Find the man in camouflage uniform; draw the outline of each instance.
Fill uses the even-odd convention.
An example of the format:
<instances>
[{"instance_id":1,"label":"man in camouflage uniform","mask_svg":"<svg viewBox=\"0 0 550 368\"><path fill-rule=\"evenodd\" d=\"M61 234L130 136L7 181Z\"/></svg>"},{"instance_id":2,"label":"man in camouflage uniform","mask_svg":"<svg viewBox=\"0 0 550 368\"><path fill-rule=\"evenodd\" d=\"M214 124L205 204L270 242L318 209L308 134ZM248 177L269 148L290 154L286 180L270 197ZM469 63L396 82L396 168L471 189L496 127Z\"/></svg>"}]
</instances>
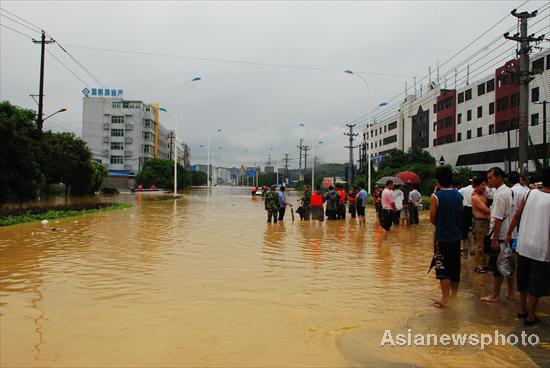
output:
<instances>
[{"instance_id":1,"label":"man in camouflage uniform","mask_svg":"<svg viewBox=\"0 0 550 368\"><path fill-rule=\"evenodd\" d=\"M268 213L267 222L271 223L273 218L273 222L277 224L278 218L279 200L275 184L270 189L265 198L265 209Z\"/></svg>"}]
</instances>

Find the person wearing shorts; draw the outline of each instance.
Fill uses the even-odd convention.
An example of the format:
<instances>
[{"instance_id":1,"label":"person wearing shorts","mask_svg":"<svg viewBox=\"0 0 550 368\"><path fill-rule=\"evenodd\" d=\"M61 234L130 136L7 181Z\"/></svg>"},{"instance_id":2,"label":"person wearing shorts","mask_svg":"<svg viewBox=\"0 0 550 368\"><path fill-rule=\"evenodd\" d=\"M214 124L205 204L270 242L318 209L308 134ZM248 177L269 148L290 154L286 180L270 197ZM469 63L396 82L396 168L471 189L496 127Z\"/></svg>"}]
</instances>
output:
<instances>
[{"instance_id":1,"label":"person wearing shorts","mask_svg":"<svg viewBox=\"0 0 550 368\"><path fill-rule=\"evenodd\" d=\"M519 231L517 245L518 258L517 279L517 288L520 293L520 310L518 314L518 318L524 318L524 324L528 326L537 324L541 321L536 315L539 298L550 295L550 241L548 235L550 231L550 166L543 170L542 176L543 182L543 189L531 189L523 198L505 237L504 241L509 242L513 237L514 230L519 223Z\"/></svg>"},{"instance_id":2,"label":"person wearing shorts","mask_svg":"<svg viewBox=\"0 0 550 368\"><path fill-rule=\"evenodd\" d=\"M365 214L365 210L367 203L368 194L366 190L365 191L365 186L363 182L359 183L359 189L360 189L356 196L356 202L357 214L359 218L359 225L364 226L365 226L366 222Z\"/></svg>"},{"instance_id":3,"label":"person wearing shorts","mask_svg":"<svg viewBox=\"0 0 550 368\"><path fill-rule=\"evenodd\" d=\"M434 301L433 306L440 308L447 307L456 298L459 286L461 266L460 259L461 255L460 248L460 243L462 235L463 208L462 199L462 195L455 189L451 187L453 179L453 174L452 169L446 166L437 167L435 176L437 183L436 191L433 194L431 199L430 220L435 227L435 233L436 253L442 258L441 267L436 267L436 277L440 282L442 298Z\"/></svg>"}]
</instances>

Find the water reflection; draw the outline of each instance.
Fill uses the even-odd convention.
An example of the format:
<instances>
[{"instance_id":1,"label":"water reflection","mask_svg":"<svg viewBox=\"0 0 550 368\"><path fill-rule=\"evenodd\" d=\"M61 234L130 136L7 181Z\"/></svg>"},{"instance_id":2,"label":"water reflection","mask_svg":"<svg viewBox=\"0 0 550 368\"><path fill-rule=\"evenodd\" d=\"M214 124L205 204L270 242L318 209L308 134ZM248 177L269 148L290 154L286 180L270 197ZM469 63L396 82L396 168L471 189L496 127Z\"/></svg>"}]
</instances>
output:
<instances>
[{"instance_id":1,"label":"water reflection","mask_svg":"<svg viewBox=\"0 0 550 368\"><path fill-rule=\"evenodd\" d=\"M292 221L289 215L279 224L267 224L262 198L251 197L246 189L196 189L174 201L155 201L143 194L125 197L136 204L134 208L54 221L46 227L36 223L0 228L0 366L7 366L334 366L360 365L389 366L403 365L442 366L504 365L513 362L527 366L532 363L524 353L514 348L479 351L436 348L425 349L381 350L378 345L385 329L445 332L466 331L480 333L498 328L509 332L517 323L512 306L479 304L477 295L490 285L490 278L465 270L459 308L434 312L429 306L429 300L439 294L433 275L426 275L431 253L432 228L425 217L417 229L395 228L385 241L382 230L374 221L374 212L369 210L367 227L360 227L352 219L322 223ZM287 195L292 202L298 197L292 192ZM549 304L543 301L541 310Z\"/></svg>"}]
</instances>

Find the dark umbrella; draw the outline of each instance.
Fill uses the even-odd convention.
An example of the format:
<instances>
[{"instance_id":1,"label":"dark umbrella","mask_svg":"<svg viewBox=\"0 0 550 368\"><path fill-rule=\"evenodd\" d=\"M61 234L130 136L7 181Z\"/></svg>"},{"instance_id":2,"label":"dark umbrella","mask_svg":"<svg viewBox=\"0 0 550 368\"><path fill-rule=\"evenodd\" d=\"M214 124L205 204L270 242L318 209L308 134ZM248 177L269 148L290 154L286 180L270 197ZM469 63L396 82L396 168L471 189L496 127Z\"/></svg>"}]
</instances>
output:
<instances>
[{"instance_id":1,"label":"dark umbrella","mask_svg":"<svg viewBox=\"0 0 550 368\"><path fill-rule=\"evenodd\" d=\"M409 171L403 171L396 175L399 179L401 179L404 183L412 185L416 185L420 184L421 179L420 178L416 173Z\"/></svg>"},{"instance_id":2,"label":"dark umbrella","mask_svg":"<svg viewBox=\"0 0 550 368\"><path fill-rule=\"evenodd\" d=\"M381 185L386 185L387 181L391 180L396 185L404 185L404 183L400 178L391 176L386 176L384 177L383 177L376 182L376 184Z\"/></svg>"}]
</instances>

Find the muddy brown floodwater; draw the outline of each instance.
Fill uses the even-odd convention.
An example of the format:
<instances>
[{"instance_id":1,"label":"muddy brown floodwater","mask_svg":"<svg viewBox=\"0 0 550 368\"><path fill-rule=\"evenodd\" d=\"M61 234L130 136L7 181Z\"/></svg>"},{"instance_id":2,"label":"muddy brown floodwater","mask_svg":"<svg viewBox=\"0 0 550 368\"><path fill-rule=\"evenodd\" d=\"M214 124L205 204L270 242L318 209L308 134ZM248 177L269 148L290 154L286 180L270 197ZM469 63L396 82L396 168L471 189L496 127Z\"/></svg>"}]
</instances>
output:
<instances>
[{"instance_id":1,"label":"muddy brown floodwater","mask_svg":"<svg viewBox=\"0 0 550 368\"><path fill-rule=\"evenodd\" d=\"M0 366L100 367L104 366L329 367L354 366L447 366L452 367L535 366L534 356L549 357L541 346L525 350L513 346L473 347L379 347L385 331L427 333L509 333L521 327L511 304L490 305L479 302L479 295L490 290L491 276L472 273L469 259L464 259L462 287L458 307L437 311L429 303L440 295L433 274L426 274L431 257L432 227L424 213L418 228L393 230L386 241L370 210L366 229L351 222L326 222L321 226L292 220L288 211L284 223L266 224L262 198L252 198L245 189L221 189L194 189L176 201L151 201L151 195L119 195L116 201L136 203L134 208L52 221L46 226L35 223L0 228ZM543 299L540 310L548 312L550 304ZM290 199L295 202L298 195L290 193Z\"/></svg>"}]
</instances>

